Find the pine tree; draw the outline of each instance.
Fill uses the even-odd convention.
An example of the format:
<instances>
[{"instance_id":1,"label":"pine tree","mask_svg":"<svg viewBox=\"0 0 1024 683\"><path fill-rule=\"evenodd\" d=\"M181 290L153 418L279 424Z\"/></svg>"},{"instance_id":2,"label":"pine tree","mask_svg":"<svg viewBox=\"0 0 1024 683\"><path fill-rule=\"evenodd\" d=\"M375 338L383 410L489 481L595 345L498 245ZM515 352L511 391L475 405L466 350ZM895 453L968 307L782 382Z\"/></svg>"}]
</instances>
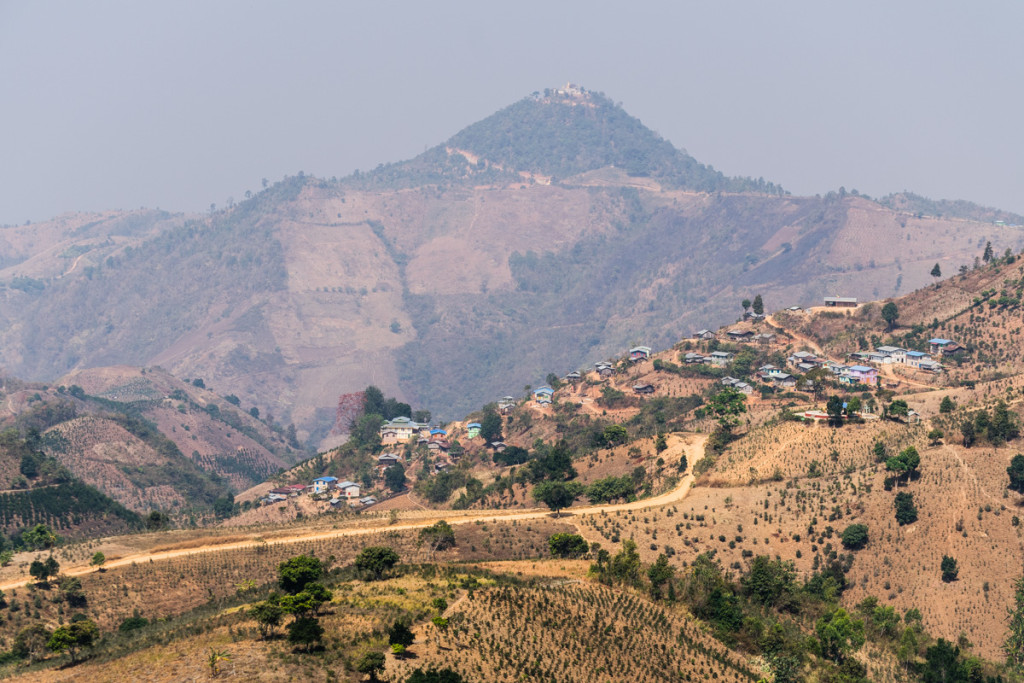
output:
<instances>
[{"instance_id":1,"label":"pine tree","mask_svg":"<svg viewBox=\"0 0 1024 683\"><path fill-rule=\"evenodd\" d=\"M932 277L938 278L942 276L940 265L936 263L930 273Z\"/></svg>"},{"instance_id":2,"label":"pine tree","mask_svg":"<svg viewBox=\"0 0 1024 683\"><path fill-rule=\"evenodd\" d=\"M986 243L986 244L982 259L985 263L989 263L993 257L993 248L990 241Z\"/></svg>"},{"instance_id":3,"label":"pine tree","mask_svg":"<svg viewBox=\"0 0 1024 683\"><path fill-rule=\"evenodd\" d=\"M760 294L755 296L753 301L752 308L753 312L758 315L763 315L764 311L764 306L762 298Z\"/></svg>"}]
</instances>

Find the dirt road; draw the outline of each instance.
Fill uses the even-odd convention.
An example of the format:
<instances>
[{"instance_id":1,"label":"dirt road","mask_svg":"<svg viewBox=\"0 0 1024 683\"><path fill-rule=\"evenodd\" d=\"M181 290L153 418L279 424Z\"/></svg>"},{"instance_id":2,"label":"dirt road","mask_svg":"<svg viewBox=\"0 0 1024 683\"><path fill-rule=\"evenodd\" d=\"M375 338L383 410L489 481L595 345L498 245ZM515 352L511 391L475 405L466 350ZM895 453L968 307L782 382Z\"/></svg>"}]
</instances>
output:
<instances>
[{"instance_id":1,"label":"dirt road","mask_svg":"<svg viewBox=\"0 0 1024 683\"><path fill-rule=\"evenodd\" d=\"M278 545L330 539L339 537L368 535L385 531L415 530L431 525L443 519L453 526L479 522L502 522L546 518L552 518L552 513L546 508L509 511L492 511L486 510L464 511L439 510L429 516L410 521L392 524L381 518L379 525L294 533L284 537L262 540L257 535L242 541L219 543L213 537L208 544L184 549L135 553L107 561L104 565L104 570L139 563L157 562L183 556L250 548L257 544ZM679 502L687 496L694 481L693 474L687 474L676 488L655 497L624 503L574 507L562 512L560 518L570 523L577 517L625 511L645 510ZM685 453L691 466L703 457L707 435L697 434L671 435L668 455ZM65 567L62 573L67 576L77 576L98 570L88 564ZM0 584L0 590L6 591L26 585L32 579L23 577Z\"/></svg>"}]
</instances>

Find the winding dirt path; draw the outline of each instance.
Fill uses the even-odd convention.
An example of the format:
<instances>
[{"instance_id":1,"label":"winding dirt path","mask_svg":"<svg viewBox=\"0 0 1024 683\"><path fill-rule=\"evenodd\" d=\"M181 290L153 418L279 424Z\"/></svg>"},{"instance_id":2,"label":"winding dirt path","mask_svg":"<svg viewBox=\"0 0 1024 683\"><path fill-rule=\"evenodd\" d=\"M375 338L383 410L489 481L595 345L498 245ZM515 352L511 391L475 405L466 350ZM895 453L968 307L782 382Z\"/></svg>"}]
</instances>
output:
<instances>
[{"instance_id":1,"label":"winding dirt path","mask_svg":"<svg viewBox=\"0 0 1024 683\"><path fill-rule=\"evenodd\" d=\"M242 541L218 543L212 538L208 544L184 549L159 550L135 553L109 560L104 565L104 570L133 564L162 561L184 556L251 548L256 545L281 545L351 536L361 536L387 531L417 530L443 520L454 526L479 522L491 523L546 518L554 518L549 510L541 508L523 510L507 511L482 510L466 511L437 510L429 516L402 523L390 524L382 518L379 525L295 533L277 538L263 540L257 535ZM558 518L568 522L577 517L606 514L618 511L635 511L659 507L679 502L687 496L695 480L693 474L687 474L676 488L655 497L624 503L573 507L562 511ZM707 434L687 434L673 439L669 449L686 454L689 463L695 463L703 457ZM63 568L62 574L66 576L79 576L98 570L90 565L76 565ZM0 590L6 591L24 586L32 579L24 577L0 583Z\"/></svg>"}]
</instances>

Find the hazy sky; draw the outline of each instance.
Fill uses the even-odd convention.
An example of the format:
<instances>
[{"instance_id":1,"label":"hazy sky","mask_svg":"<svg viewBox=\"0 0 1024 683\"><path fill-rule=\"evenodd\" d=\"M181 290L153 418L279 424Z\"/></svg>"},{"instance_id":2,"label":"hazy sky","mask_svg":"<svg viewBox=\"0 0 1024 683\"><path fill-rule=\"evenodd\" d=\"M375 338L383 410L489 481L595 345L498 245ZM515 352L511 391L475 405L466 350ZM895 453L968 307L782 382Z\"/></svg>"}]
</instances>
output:
<instances>
[{"instance_id":1,"label":"hazy sky","mask_svg":"<svg viewBox=\"0 0 1024 683\"><path fill-rule=\"evenodd\" d=\"M315 1L0 2L0 224L40 220L67 210L146 207L199 211L297 171L328 177L411 157L530 92L572 81L604 93L679 147L730 175L762 176L798 194L823 193L840 185L876 196L907 189L933 197L962 198L1024 213L1024 38L1024 4L1016 0L981 3L947 2L649 2L340 2Z\"/></svg>"}]
</instances>

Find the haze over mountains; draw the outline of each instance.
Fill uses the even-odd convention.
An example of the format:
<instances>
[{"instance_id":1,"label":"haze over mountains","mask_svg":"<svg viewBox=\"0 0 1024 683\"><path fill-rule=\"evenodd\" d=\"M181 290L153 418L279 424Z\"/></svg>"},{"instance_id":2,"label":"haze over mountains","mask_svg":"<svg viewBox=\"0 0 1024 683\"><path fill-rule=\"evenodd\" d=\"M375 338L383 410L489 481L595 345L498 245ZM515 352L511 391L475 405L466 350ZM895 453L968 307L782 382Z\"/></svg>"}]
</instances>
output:
<instances>
[{"instance_id":1,"label":"haze over mountains","mask_svg":"<svg viewBox=\"0 0 1024 683\"><path fill-rule=\"evenodd\" d=\"M337 396L373 383L449 419L497 396L520 391L524 379L591 363L636 342L658 347L672 343L695 327L714 327L737 317L740 300L761 293L769 309L813 302L826 293L881 299L928 283L936 261L948 276L980 254L985 242L1020 251L1024 233L1007 225L1024 223L1020 217L966 204L942 204L905 194L877 202L841 191L822 197L792 197L768 181L726 177L663 140L604 96L568 87L529 96L412 159L339 180L292 176L231 207L200 217L145 210L61 216L45 223L0 229L0 366L27 379L51 380L75 369L120 364L161 367L180 377L200 377L220 394L233 393L319 442L332 426Z\"/></svg>"}]
</instances>

